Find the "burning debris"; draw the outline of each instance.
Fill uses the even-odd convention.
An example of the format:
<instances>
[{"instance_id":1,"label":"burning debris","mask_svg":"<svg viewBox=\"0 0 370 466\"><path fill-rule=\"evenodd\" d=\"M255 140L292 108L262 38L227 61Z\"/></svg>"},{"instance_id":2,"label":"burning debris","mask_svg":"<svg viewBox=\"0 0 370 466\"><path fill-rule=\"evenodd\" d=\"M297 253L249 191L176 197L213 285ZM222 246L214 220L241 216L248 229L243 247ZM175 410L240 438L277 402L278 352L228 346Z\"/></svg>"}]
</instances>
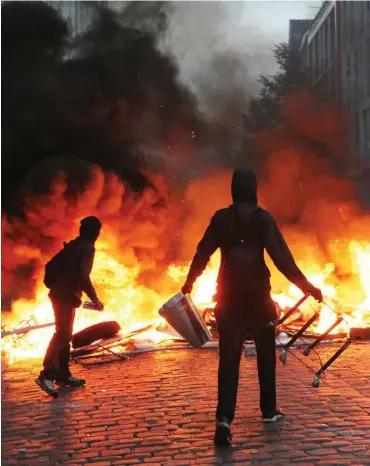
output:
<instances>
[{"instance_id":1,"label":"burning debris","mask_svg":"<svg viewBox=\"0 0 370 466\"><path fill-rule=\"evenodd\" d=\"M218 348L218 335L213 314L213 309L206 309L201 315L189 296L185 296L180 293L164 304L158 313L173 322L175 328L164 322L158 325L151 324L126 334L120 332L121 328L117 322L103 322L87 328L73 335L72 344L71 360L85 367L116 361L125 361L131 356L146 352L170 350L189 348ZM305 294L293 307L285 311L274 324L279 330L276 337L276 346L281 348L280 361L286 365L288 349L303 347L303 355L307 356L321 344L333 341L344 341L342 345L328 361L321 365L320 369L315 373L312 384L315 389L319 386L321 377L325 372L348 347L352 343L358 341L370 341L370 327L362 328L350 328L349 334L344 332L337 334L331 332L344 320L341 316L322 334L306 332L317 317L317 312L299 329L294 330L286 323L299 309L310 296ZM34 321L30 320L19 323L19 327L9 331L2 327L2 338L12 336L19 338L29 332L52 326L55 324L31 325ZM246 357L255 356L256 352L252 335L246 335L244 349ZM168 338L159 337L160 334L166 334ZM174 328L181 330L179 334Z\"/></svg>"},{"instance_id":2,"label":"burning debris","mask_svg":"<svg viewBox=\"0 0 370 466\"><path fill-rule=\"evenodd\" d=\"M121 329L120 325L114 321L108 321L99 323L82 330L80 332L73 334L71 344L74 349L80 348L91 344L98 340L105 339L113 338L118 334Z\"/></svg>"},{"instance_id":3,"label":"burning debris","mask_svg":"<svg viewBox=\"0 0 370 466\"><path fill-rule=\"evenodd\" d=\"M124 334L151 326L145 337L155 345L169 338L157 313L162 304L177 292L186 275L188 260L211 212L229 202L229 172L222 168L226 156L218 152L220 130L207 127L198 112L195 97L179 83L175 64L157 50L155 36L147 33L133 34L112 16L105 16L80 44L80 53L64 61L66 29L47 7L35 2L57 27L26 43L13 33L25 27L33 34L39 29L27 25L36 15L14 15L14 3L30 6L29 2L7 2L3 8L3 23L10 31L3 45L8 60L18 66L6 66L4 114L13 116L4 122L3 174L6 182L6 199L18 198L17 206L6 205L2 220L2 284L4 307L12 311L2 313L6 334L2 347L12 360L42 356L52 333L52 310L42 283L44 265L70 236L79 219L92 213L102 219L105 227L98 244L92 277L106 309L104 316L84 308L78 310L74 333L105 321L117 322ZM287 96L283 109L284 123L260 135L255 142L253 159L260 159L262 204L274 213L302 269L315 286L321 288L329 306L315 306L316 318L309 329L311 335L320 335L339 319L331 308L344 318L329 332L348 332L350 327L361 328L370 324L370 242L370 216L357 201L353 182L341 178L333 169L327 156L345 152L343 122L328 105L319 104L310 94ZM212 320L213 299L220 256L215 254L203 275L195 285L192 295L195 305ZM273 298L283 315L302 297L301 292L281 278L272 267ZM312 305L307 299L287 323L290 329L297 330L312 316ZM227 160L227 165L248 164L251 155L241 152L235 160ZM5 21L7 7L12 16L13 21ZM222 140L222 147L228 147L233 141ZM204 170L204 158L209 172L205 177ZM22 137L16 137L18 128L22 128ZM52 53L47 53L51 39ZM11 28L14 20L19 28Z\"/></svg>"},{"instance_id":4,"label":"burning debris","mask_svg":"<svg viewBox=\"0 0 370 466\"><path fill-rule=\"evenodd\" d=\"M163 302L170 297L184 279L186 274L186 267L171 265L162 275L162 289L168 291L162 294L144 286L139 278L139 264L138 260L130 267L124 265L126 261L125 256L119 262L108 253L109 241L106 246L102 243L97 245L98 250L93 274L93 278L106 304L106 311L103 315L84 309L78 310L75 332L105 320L115 321L127 332L154 323L157 327L161 322L156 313ZM31 309L36 318L31 325L41 325L46 327L34 332L18 331L25 335L21 340L10 337L3 340L3 350L10 354L11 358L40 357L46 348L41 343L46 342L53 332L51 320L52 312L45 290L42 285L42 277L39 273L40 280L34 301L22 300L15 303L12 313L7 315L3 313L3 322L9 329L17 326L18 322L29 319ZM350 327L365 327L369 321L368 305L366 299L358 304L344 307L339 299L342 290L330 284L331 276L325 272L320 274L315 273L312 281L322 288L330 306L348 320L339 323L333 331L348 332ZM212 301L212 297L215 291L215 282L219 257L214 256L204 275L196 284L192 295L195 303L200 310L208 309L205 321L209 324L212 319L212 308L208 308ZM367 259L366 246L359 243L351 249L357 254L351 257L354 265L353 270L365 285L367 279L366 270ZM309 329L317 334L324 333L338 318L328 306L317 307L319 318ZM274 298L283 313L299 299L299 291L291 286L282 291L273 293ZM306 301L288 322L291 328L299 328L300 322L305 322L312 313L312 304ZM165 334L154 330L151 336L154 342L169 338ZM349 296L358 299L357 294L350 290ZM359 297L367 290L359 288ZM309 270L311 266L303 267L304 270ZM351 280L356 284L354 274Z\"/></svg>"},{"instance_id":5,"label":"burning debris","mask_svg":"<svg viewBox=\"0 0 370 466\"><path fill-rule=\"evenodd\" d=\"M9 336L23 336L29 332L33 330L36 330L45 328L50 327L55 325L55 322L38 325L36 324L32 325L34 322L32 317L29 319L21 321L21 322L16 326L11 330L6 330L5 326L2 326L1 338L3 338Z\"/></svg>"}]
</instances>

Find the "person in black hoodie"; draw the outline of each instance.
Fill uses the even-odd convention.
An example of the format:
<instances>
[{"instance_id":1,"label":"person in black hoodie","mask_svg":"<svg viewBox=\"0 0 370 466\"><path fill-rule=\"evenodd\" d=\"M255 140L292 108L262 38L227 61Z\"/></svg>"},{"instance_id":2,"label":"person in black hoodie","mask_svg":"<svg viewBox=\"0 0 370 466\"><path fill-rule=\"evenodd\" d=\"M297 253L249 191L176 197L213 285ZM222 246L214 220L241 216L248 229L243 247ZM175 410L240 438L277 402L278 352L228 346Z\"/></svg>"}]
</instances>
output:
<instances>
[{"instance_id":1,"label":"person in black hoodie","mask_svg":"<svg viewBox=\"0 0 370 466\"><path fill-rule=\"evenodd\" d=\"M98 218L91 216L80 220L80 235L69 243L65 243L63 248L46 266L44 283L50 289L49 296L53 307L55 318L55 332L49 344L43 363L43 369L35 382L43 390L51 396L56 397L58 393L54 386L54 380L58 385L67 386L81 386L85 384L85 380L74 377L69 370L70 344L72 337L75 309L81 306L82 291L86 293L90 300L94 303L97 310L103 310L104 306L98 298L90 279L90 274L93 266L95 251L95 242L99 236L102 224Z\"/></svg>"},{"instance_id":2,"label":"person in black hoodie","mask_svg":"<svg viewBox=\"0 0 370 466\"><path fill-rule=\"evenodd\" d=\"M198 247L182 290L183 294L190 294L194 283L203 272L214 252L221 248L221 262L217 282L217 287L215 315L219 337L218 401L216 416L215 446L228 446L231 442L231 431L230 426L234 418L238 386L240 361L246 333L252 333L256 344L258 372L260 388L260 406L263 422L273 422L283 417L283 413L276 407L276 371L275 330L273 322L277 320L276 308L270 294L270 273L264 259L265 249L280 272L306 294L311 294L317 301L322 301L322 292L309 282L297 266L289 249L272 215L257 205L257 182L254 172L248 169L239 169L234 171L231 188L233 203L230 207L216 211Z\"/></svg>"}]
</instances>

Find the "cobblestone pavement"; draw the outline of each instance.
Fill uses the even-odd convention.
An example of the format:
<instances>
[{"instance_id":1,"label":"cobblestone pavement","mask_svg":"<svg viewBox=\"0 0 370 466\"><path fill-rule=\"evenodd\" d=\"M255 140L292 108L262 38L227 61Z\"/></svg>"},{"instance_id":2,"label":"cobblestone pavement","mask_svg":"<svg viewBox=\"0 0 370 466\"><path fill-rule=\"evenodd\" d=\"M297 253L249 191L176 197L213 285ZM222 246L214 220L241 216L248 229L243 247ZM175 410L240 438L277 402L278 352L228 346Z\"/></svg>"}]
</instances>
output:
<instances>
[{"instance_id":1,"label":"cobblestone pavement","mask_svg":"<svg viewBox=\"0 0 370 466\"><path fill-rule=\"evenodd\" d=\"M286 414L286 419L275 424L264 426L260 420L258 408L258 392L255 357L243 358L236 420L233 425L234 447L228 451L216 451L212 443L216 397L217 350L184 350L142 354L127 361L86 369L78 365L72 365L75 375L86 377L88 383L86 387L77 389L63 389L59 398L54 400L44 395L34 383L41 361L28 361L8 368L2 377L2 465L92 465L97 466L145 464L176 466L221 464L317 465L370 465L370 344L351 346L333 365L317 389L312 388L313 373L293 356L304 358L298 350L289 353L287 365L278 364L278 388L279 404ZM332 345L319 350L324 360L336 350ZM303 360L314 369L319 369L315 354Z\"/></svg>"}]
</instances>

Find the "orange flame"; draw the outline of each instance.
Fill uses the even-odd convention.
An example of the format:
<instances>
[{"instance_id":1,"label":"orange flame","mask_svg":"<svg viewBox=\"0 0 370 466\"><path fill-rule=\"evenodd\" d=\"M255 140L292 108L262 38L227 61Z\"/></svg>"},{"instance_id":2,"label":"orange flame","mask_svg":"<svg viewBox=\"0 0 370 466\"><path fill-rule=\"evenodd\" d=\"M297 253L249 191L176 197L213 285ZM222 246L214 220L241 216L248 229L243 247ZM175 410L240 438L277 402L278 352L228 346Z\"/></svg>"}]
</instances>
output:
<instances>
[{"instance_id":1,"label":"orange flame","mask_svg":"<svg viewBox=\"0 0 370 466\"><path fill-rule=\"evenodd\" d=\"M123 334L152 323L157 324L161 323L156 310L182 285L189 267L171 265L167 270L167 281L162 288L168 287L168 293L158 293L138 283L139 266L127 267L109 253L109 243L102 241L97 244L97 252L92 277L97 289L105 303L105 311L101 313L82 309L78 310L74 328L75 332L99 322L110 320L119 321ZM329 308L334 308L346 320L332 332L347 331L350 326L360 327L370 323L370 296L367 284L370 280L370 243L351 241L348 249L353 265L353 273L357 276L360 286L360 293L355 295L330 283L334 268L334 264L327 264L320 272L317 264L300 264L312 283L321 288L329 306L316 304L311 300L306 301L300 310L303 318L308 318L316 309L320 309L320 318L313 328L314 332L323 333L336 319L336 314ZM6 337L2 342L4 351L10 355L12 361L22 358L39 357L43 355L53 332L53 327L28 333L23 337ZM20 300L15 303L11 318L6 323L9 329L23 318L33 318L33 322L40 324L51 322L53 314L47 295L47 291L40 281L34 301ZM194 286L193 300L200 309L214 306L212 298L216 290L216 281L220 256L217 252L213 257L207 269ZM293 284L281 290L275 290L271 295L283 311L294 305L303 294ZM169 337L161 333L152 330L139 337L157 342Z\"/></svg>"},{"instance_id":2,"label":"orange flame","mask_svg":"<svg viewBox=\"0 0 370 466\"><path fill-rule=\"evenodd\" d=\"M55 249L58 242L69 237L72 228L82 216L95 212L102 218L104 227L98 242L92 278L100 298L106 305L103 313L81 309L77 310L74 332L103 321L114 320L121 324L123 334L150 324L161 324L157 311L165 301L178 292L186 277L188 269L186 260L169 266L164 272L157 269L167 250L164 244L171 236L179 237L179 249L186 259L194 250L194 243L200 236L214 210L227 202L229 189L229 175L224 173L191 183L185 197L185 204L192 214L186 224L186 235L168 235L168 228L173 222L172 209L158 210L158 194L150 189L138 200L129 195L123 196L125 188L114 175L105 175L100 169L94 169L90 183L75 204L65 201L67 185L63 180L56 180L50 199L34 199L27 212L27 223L15 227L4 222L3 232L9 231L3 264L5 271L11 271L19 264L24 264L32 257L42 266L56 250L47 249L40 242L41 232L55 240ZM307 209L299 225L283 231L301 269L312 283L321 288L328 306L319 305L309 298L300 308L301 318L307 320L317 308L320 312L320 319L311 327L314 332L324 332L337 318L331 307L346 320L332 332L348 331L349 327L370 325L370 243L361 239L369 237L370 218L362 217L353 205L332 201L332 204L322 203L321 207L314 206L316 217L320 212L320 222L316 222L316 230L310 233L311 215ZM3 316L3 324L9 331L23 320L32 319L32 325L53 322L53 312L43 282L42 267L33 278L36 284L33 300L21 299L14 303L11 314ZM53 331L52 327L27 333L22 337L5 337L2 341L2 349L12 360L43 356ZM195 303L201 310L216 305L213 301L220 257L218 253L213 256L207 269L195 284L192 296ZM273 297L283 313L296 303L303 294L288 282L271 266L272 273ZM139 337L156 343L169 337L153 330ZM330 262L320 255L316 235L323 236ZM11 289L18 285L17 276L7 273L12 279L6 286ZM262 193L273 203L274 197L268 195L269 184ZM198 202L206 190L207 202ZM274 207L282 208L286 205L282 202ZM131 222L121 222L122 218L129 218ZM149 270L151 278L143 277ZM329 233L322 231L330 225ZM343 235L338 239L338 230Z\"/></svg>"}]
</instances>

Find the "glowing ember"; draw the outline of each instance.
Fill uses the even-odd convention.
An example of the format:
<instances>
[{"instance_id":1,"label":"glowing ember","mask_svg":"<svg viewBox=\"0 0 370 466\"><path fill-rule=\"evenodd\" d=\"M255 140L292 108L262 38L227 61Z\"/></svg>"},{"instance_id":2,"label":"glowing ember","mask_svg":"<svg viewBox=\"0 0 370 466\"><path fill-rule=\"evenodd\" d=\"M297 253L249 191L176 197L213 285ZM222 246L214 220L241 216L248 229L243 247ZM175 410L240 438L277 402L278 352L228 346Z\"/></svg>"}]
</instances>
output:
<instances>
[{"instance_id":1,"label":"glowing ember","mask_svg":"<svg viewBox=\"0 0 370 466\"><path fill-rule=\"evenodd\" d=\"M75 332L99 322L110 320L118 321L124 334L150 324L158 324L162 322L157 313L161 305L175 293L183 283L189 267L172 265L168 268L165 280L160 289L168 289L167 293L159 293L139 283L139 266L126 267L110 251L109 243L103 239L97 245L97 250L92 278L105 305L105 311L101 313L82 309L78 310L74 328ZM352 262L352 275L351 286L336 281L333 263L321 267L317 264L302 262L298 263L311 282L322 289L326 303L344 317L345 321L332 332L348 331L349 326L360 327L370 323L370 292L367 285L370 281L370 244L353 241L348 244L348 253ZM37 291L34 301L19 300L14 304L11 316L4 323L9 331L23 319L33 319L33 323L41 324L53 321L53 312L47 296L47 291L42 282L42 274L40 273ZM30 358L43 356L54 329L51 327L29 333L22 337L7 337L2 340L2 350L10 356L10 362L20 358ZM216 281L220 257L219 252L213 256L206 271L195 285L192 297L199 309L214 307L213 296L216 290ZM305 302L300 310L302 319L308 319L316 309L320 309L320 318L310 330L320 333L324 332L337 318L334 312L325 305L319 305L311 299ZM280 290L273 290L273 298L283 312L295 304L303 293L291 284ZM138 339L158 343L170 337L153 329L145 333L138 335ZM277 277L276 272L272 269L272 284ZM295 313L291 319L298 318Z\"/></svg>"}]
</instances>

